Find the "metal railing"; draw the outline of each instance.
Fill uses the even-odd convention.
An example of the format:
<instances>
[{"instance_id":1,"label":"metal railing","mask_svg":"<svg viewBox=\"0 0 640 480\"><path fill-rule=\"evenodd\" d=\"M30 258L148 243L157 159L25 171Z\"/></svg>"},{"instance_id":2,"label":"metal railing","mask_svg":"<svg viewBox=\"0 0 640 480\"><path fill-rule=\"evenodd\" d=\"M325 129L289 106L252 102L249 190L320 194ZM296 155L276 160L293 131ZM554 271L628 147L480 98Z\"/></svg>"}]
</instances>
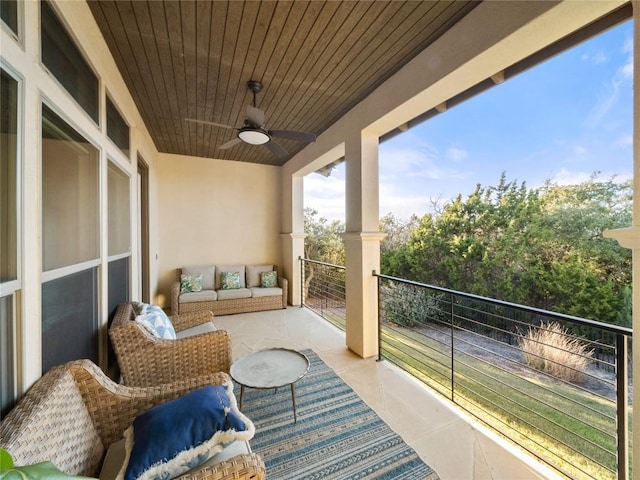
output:
<instances>
[{"instance_id":1,"label":"metal railing","mask_svg":"<svg viewBox=\"0 0 640 480\"><path fill-rule=\"evenodd\" d=\"M308 308L327 320L335 326L344 331L346 327L346 294L345 290L346 282L346 267L308 259L301 258L301 293L302 305Z\"/></svg>"},{"instance_id":2,"label":"metal railing","mask_svg":"<svg viewBox=\"0 0 640 480\"><path fill-rule=\"evenodd\" d=\"M407 371L503 436L507 438L568 478L629 479L631 428L629 386L629 347L632 334L631 329L482 297L374 273L378 281L379 327L379 355ZM301 258L301 274L302 304L344 331L346 323L346 268L342 266Z\"/></svg>"},{"instance_id":3,"label":"metal railing","mask_svg":"<svg viewBox=\"0 0 640 480\"><path fill-rule=\"evenodd\" d=\"M379 354L412 374L493 429L569 478L628 479L630 441L628 348L632 334L630 329L481 297L374 273L378 279L379 323Z\"/></svg>"}]
</instances>

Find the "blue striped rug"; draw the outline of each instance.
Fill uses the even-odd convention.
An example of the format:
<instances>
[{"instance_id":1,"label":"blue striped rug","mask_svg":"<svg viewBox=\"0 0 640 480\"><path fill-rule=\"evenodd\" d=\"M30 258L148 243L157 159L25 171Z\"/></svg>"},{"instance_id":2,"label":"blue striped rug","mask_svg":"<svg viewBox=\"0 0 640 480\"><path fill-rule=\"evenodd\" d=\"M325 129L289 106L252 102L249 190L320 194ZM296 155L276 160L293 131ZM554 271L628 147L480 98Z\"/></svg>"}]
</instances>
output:
<instances>
[{"instance_id":1,"label":"blue striped rug","mask_svg":"<svg viewBox=\"0 0 640 480\"><path fill-rule=\"evenodd\" d=\"M310 369L306 376L296 384L297 423L293 422L290 388L282 388L276 391L245 389L242 411L255 423L256 433L251 441L252 449L261 455L266 465L268 480L294 480L303 479L341 480L352 479L401 480L435 480L439 478L398 435L367 406L350 387L311 350L302 351L310 359Z\"/></svg>"}]
</instances>

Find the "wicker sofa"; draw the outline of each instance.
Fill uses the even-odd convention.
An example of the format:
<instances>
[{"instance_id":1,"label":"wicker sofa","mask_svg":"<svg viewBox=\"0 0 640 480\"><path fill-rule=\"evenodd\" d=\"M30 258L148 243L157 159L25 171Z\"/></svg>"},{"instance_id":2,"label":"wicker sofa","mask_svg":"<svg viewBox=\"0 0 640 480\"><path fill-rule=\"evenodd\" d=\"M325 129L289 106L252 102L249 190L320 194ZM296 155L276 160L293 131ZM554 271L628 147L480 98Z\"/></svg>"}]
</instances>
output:
<instances>
[{"instance_id":1,"label":"wicker sofa","mask_svg":"<svg viewBox=\"0 0 640 480\"><path fill-rule=\"evenodd\" d=\"M177 270L177 278L171 289L171 304L172 314L180 314L191 312L207 310L216 315L224 315L286 308L288 300L288 280L279 275L277 265L208 265L186 266ZM202 290L195 292L182 292L180 279L182 274L202 274ZM240 288L228 290L223 289L221 278L224 272L240 272ZM277 272L277 287L271 288L262 288L260 281L260 273L271 271Z\"/></svg>"},{"instance_id":2,"label":"wicker sofa","mask_svg":"<svg viewBox=\"0 0 640 480\"><path fill-rule=\"evenodd\" d=\"M129 386L151 386L200 375L217 372L229 372L232 357L230 337L225 330L217 330L213 322L213 314L209 311L202 311L173 315L170 319L177 336L177 340L166 340L155 337L136 321L136 314L133 303L118 304L113 321L109 329L109 336L115 352L123 383Z\"/></svg>"},{"instance_id":3,"label":"wicker sofa","mask_svg":"<svg viewBox=\"0 0 640 480\"><path fill-rule=\"evenodd\" d=\"M78 360L53 368L35 383L27 393L0 423L0 447L8 451L13 457L16 465L26 465L51 460L59 469L68 474L96 477L115 465L107 465L111 457L108 447L122 442L123 433L140 413L206 385L220 385L231 381L229 375L218 373L196 377L156 387L144 388L135 388L119 385L110 380L97 366L88 360ZM180 478L235 479L254 480L265 479L265 466L259 455L251 453L246 442L233 442L245 446L245 452L224 460L225 449L214 457L214 461ZM216 464L217 455L223 460Z\"/></svg>"}]
</instances>

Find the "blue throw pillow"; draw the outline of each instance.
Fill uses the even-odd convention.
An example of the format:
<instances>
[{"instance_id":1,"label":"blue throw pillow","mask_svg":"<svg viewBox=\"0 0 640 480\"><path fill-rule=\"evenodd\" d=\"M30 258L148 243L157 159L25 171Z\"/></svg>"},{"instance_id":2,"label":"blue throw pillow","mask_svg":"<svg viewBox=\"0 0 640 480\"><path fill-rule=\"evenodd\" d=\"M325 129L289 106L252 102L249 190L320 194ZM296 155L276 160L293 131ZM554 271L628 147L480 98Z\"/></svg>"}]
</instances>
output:
<instances>
[{"instance_id":1,"label":"blue throw pillow","mask_svg":"<svg viewBox=\"0 0 640 480\"><path fill-rule=\"evenodd\" d=\"M139 323L153 335L162 339L173 340L177 339L174 327L165 312L159 306L153 305L146 305L142 307L141 314L137 316L135 320Z\"/></svg>"},{"instance_id":2,"label":"blue throw pillow","mask_svg":"<svg viewBox=\"0 0 640 480\"><path fill-rule=\"evenodd\" d=\"M253 437L255 430L253 423L238 410L232 391L232 382L223 385L207 386L189 393L177 399L155 407L137 417L125 433L126 452L127 460L118 476L126 480L141 479L168 479L179 475L203 463L220 451L227 445L237 440L248 441Z\"/></svg>"}]
</instances>

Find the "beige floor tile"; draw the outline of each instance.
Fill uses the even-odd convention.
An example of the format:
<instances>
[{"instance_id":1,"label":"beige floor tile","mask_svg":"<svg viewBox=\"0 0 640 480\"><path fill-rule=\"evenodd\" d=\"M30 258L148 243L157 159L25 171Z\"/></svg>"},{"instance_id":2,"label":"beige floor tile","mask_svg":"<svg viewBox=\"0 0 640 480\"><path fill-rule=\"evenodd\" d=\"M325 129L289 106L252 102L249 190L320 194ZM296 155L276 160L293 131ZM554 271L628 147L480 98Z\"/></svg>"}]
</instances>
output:
<instances>
[{"instance_id":1,"label":"beige floor tile","mask_svg":"<svg viewBox=\"0 0 640 480\"><path fill-rule=\"evenodd\" d=\"M230 332L234 359L248 352L265 348L282 347L301 350L311 348L384 420L414 449L422 459L438 472L442 480L508 480L554 478L552 473L524 454L514 453L515 449L481 428L445 399L387 361L377 362L374 358L362 359L346 348L344 333L305 308L291 307L285 310L215 317L215 325Z\"/></svg>"}]
</instances>

